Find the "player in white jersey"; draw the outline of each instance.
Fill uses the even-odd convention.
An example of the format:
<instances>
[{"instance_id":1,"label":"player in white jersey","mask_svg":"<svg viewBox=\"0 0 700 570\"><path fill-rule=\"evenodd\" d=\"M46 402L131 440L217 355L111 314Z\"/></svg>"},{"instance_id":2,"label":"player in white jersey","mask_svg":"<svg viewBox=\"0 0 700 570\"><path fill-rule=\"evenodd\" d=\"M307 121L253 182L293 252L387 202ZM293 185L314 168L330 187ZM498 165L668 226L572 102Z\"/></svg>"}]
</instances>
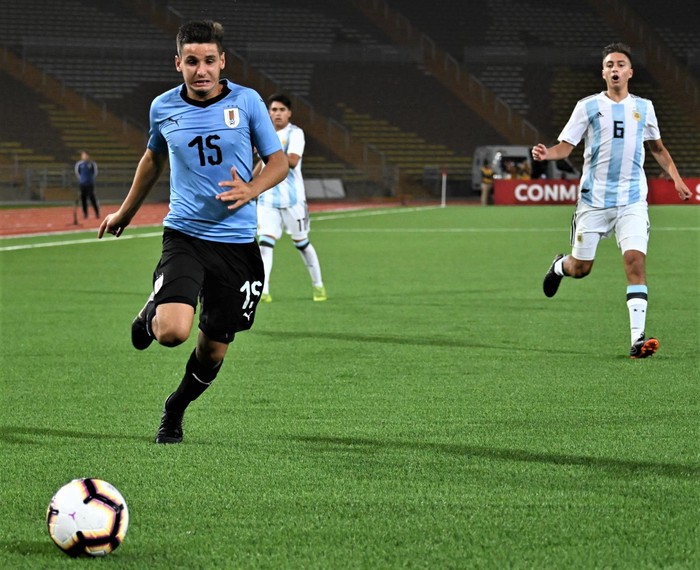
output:
<instances>
[{"instance_id":1,"label":"player in white jersey","mask_svg":"<svg viewBox=\"0 0 700 570\"><path fill-rule=\"evenodd\" d=\"M288 177L273 188L261 195L258 200L258 225L259 243L265 271L261 302L272 302L269 287L270 279L273 263L273 248L282 235L283 231L289 234L308 270L312 285L312 299L318 302L327 300L327 294L322 278L319 260L315 249L309 240L310 223L303 179L301 170L302 158L305 146L305 139L303 130L290 122L292 114L290 98L283 94L273 94L267 100L269 113L283 149L287 156L289 165ZM255 172L260 172L263 168L262 162L257 164Z\"/></svg>"},{"instance_id":2,"label":"player in white jersey","mask_svg":"<svg viewBox=\"0 0 700 570\"><path fill-rule=\"evenodd\" d=\"M180 443L183 438L182 422L186 408L210 386L221 369L224 357L236 333L250 329L261 290L264 270L256 238L257 219L255 201L260 194L285 178L288 166L263 101L255 91L220 78L225 62L222 25L211 21L196 21L183 24L177 34L176 69L183 75L183 84L156 97L150 108L150 134L146 150L137 167L130 190L117 212L106 216L98 230L98 239L106 233L119 237L137 212L166 165L170 165L170 208L164 222L161 258L153 274L153 291L132 324L131 335L133 347L143 351L155 341L163 346L172 347L185 343L191 333L196 307L200 306L196 347L191 353L179 386L167 397L155 441L160 444ZM253 146L267 163L267 168L257 176L253 176Z\"/></svg>"},{"instance_id":3,"label":"player in white jersey","mask_svg":"<svg viewBox=\"0 0 700 570\"><path fill-rule=\"evenodd\" d=\"M536 161L566 159L582 138L585 142L584 163L579 189L579 197L572 224L571 240L572 250L570 255L557 254L544 278L543 289L547 298L555 295L563 277L583 278L591 272L599 240L614 233L622 254L628 284L626 297L630 320L631 358L643 358L654 355L660 343L645 333L648 293L645 268L649 227L646 174L643 169L646 146L661 167L673 181L680 197L686 201L692 194L679 174L672 158L662 142L653 104L650 100L629 94L628 83L633 74L630 47L621 43L614 43L604 47L602 76L606 83L606 91L580 100L554 146L548 148L540 143L533 147L532 156Z\"/></svg>"}]
</instances>

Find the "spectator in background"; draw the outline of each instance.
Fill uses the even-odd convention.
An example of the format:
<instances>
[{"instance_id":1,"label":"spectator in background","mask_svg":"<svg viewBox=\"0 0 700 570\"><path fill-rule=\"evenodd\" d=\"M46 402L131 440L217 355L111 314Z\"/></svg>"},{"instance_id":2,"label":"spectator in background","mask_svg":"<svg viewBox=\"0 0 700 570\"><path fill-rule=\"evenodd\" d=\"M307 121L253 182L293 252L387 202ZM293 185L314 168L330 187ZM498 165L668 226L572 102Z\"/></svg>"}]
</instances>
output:
<instances>
[{"instance_id":1,"label":"spectator in background","mask_svg":"<svg viewBox=\"0 0 700 570\"><path fill-rule=\"evenodd\" d=\"M488 160L484 160L481 169L481 205L485 206L489 204L489 200L493 190L494 182L494 171Z\"/></svg>"},{"instance_id":2,"label":"spectator in background","mask_svg":"<svg viewBox=\"0 0 700 570\"><path fill-rule=\"evenodd\" d=\"M518 174L516 165L514 161L510 159L503 161L503 170L504 174L503 175L504 179L517 179Z\"/></svg>"},{"instance_id":3,"label":"spectator in background","mask_svg":"<svg viewBox=\"0 0 700 570\"><path fill-rule=\"evenodd\" d=\"M81 151L81 160L75 163L74 170L79 183L80 197L84 218L88 219L88 200L94 209L96 218L100 217L99 203L96 197L95 190L95 180L98 173L98 167L96 162L92 159L87 151Z\"/></svg>"},{"instance_id":4,"label":"spectator in background","mask_svg":"<svg viewBox=\"0 0 700 570\"><path fill-rule=\"evenodd\" d=\"M672 158L662 142L657 119L652 101L630 94L628 84L633 75L630 47L621 43L614 43L603 48L602 77L606 84L606 90L579 100L560 135L558 144L548 147L541 143L533 147L532 155L535 160L561 160L567 158L582 139L585 143L583 171L579 188L579 197L571 228L571 255L557 254L544 277L543 290L546 297L554 297L564 276L583 278L591 272L599 240L614 233L622 253L627 282L626 298L629 315L631 341L630 358L645 358L653 355L659 347L658 339L646 336L647 288L645 266L649 227L647 198L648 188L644 169L645 145L663 170L670 176L680 197L687 201L692 194L679 174Z\"/></svg>"},{"instance_id":5,"label":"spectator in background","mask_svg":"<svg viewBox=\"0 0 700 570\"><path fill-rule=\"evenodd\" d=\"M517 164L517 178L523 180L529 180L531 177L531 169L529 164L527 160L523 160Z\"/></svg>"}]
</instances>

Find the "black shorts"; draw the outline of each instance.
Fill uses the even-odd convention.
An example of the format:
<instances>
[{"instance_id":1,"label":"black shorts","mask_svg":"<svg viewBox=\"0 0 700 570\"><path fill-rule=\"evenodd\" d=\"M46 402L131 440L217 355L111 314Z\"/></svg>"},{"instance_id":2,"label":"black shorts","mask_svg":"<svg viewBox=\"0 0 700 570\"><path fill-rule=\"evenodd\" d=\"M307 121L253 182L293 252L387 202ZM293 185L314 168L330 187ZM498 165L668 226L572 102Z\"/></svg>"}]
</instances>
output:
<instances>
[{"instance_id":1,"label":"black shorts","mask_svg":"<svg viewBox=\"0 0 700 570\"><path fill-rule=\"evenodd\" d=\"M153 279L156 305L172 302L190 304L196 311L199 300L201 304L199 323L199 328L212 340L224 343L231 343L236 332L250 329L254 321L255 313L262 289L264 270L259 248L255 240L244 244L215 242L199 239L166 227L163 236L163 246L161 258L154 272Z\"/></svg>"}]
</instances>

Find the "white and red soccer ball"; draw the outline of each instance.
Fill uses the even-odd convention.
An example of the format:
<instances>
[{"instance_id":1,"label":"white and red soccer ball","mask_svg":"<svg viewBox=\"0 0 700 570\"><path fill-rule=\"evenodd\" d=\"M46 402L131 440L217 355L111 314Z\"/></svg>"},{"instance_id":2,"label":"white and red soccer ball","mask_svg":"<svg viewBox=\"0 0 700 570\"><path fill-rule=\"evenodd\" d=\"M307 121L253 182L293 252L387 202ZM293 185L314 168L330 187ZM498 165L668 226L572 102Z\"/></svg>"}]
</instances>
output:
<instances>
[{"instance_id":1,"label":"white and red soccer ball","mask_svg":"<svg viewBox=\"0 0 700 570\"><path fill-rule=\"evenodd\" d=\"M129 520L127 505L121 493L111 484L103 480L92 478L82 478L71 481L60 488L52 498L48 508L46 517L49 535L58 547L71 556L104 556L116 549L123 541L127 531Z\"/></svg>"}]
</instances>

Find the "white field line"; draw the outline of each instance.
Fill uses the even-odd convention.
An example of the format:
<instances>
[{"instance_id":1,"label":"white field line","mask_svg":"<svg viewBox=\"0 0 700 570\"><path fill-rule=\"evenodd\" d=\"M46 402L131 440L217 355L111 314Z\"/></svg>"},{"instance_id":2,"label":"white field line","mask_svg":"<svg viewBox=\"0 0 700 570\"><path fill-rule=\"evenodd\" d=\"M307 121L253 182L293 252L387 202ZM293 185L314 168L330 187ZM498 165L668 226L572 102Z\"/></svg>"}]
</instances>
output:
<instances>
[{"instance_id":1,"label":"white field line","mask_svg":"<svg viewBox=\"0 0 700 570\"><path fill-rule=\"evenodd\" d=\"M568 228L564 226L560 228L364 228L346 229L314 228L314 233L452 233L520 233L567 232ZM31 244L11 245L0 247L1 252L70 245L102 243L114 243L125 240L158 237L162 237L162 229L158 224L159 231L139 234L127 234L117 238L109 236L97 241L96 237L82 238L70 240L39 242ZM349 218L368 217L392 214L405 214L441 208L438 206L409 208L395 208L383 210L345 211L329 214L321 214L312 216L312 221L323 221ZM700 227L652 227L653 232L664 231L676 232L691 231L699 231ZM32 235L31 237L46 237L58 235L56 233ZM30 236L12 236L1 239L6 240L21 237L25 238ZM64 235L73 232L63 232Z\"/></svg>"},{"instance_id":2,"label":"white field line","mask_svg":"<svg viewBox=\"0 0 700 570\"><path fill-rule=\"evenodd\" d=\"M118 238L114 238L111 236L99 240L95 237L58 241L41 242L30 244L25 244L10 246L4 246L0 247L0 252L21 250L69 245L89 244L100 243L109 243L124 240L155 237L162 237L162 231L131 235L124 235Z\"/></svg>"},{"instance_id":3,"label":"white field line","mask_svg":"<svg viewBox=\"0 0 700 570\"><path fill-rule=\"evenodd\" d=\"M313 215L313 220L329 220L343 218L349 218L380 215L396 213L407 213L439 208L436 206L430 206L428 207L400 208L372 211L357 211L361 208L345 208L335 211L336 213L317 215ZM91 233L96 235L97 227L93 230L69 230L52 232L24 234L4 236L0 236L0 241L16 239L78 234ZM85 241L80 240L57 242L51 244L51 246L64 244L89 243L91 240ZM129 226L132 228L157 227L162 228L162 224L158 224ZM0 248L0 251L18 249L15 245L8 248ZM140 237L150 237L154 234L144 234L140 236L130 236L131 238ZM34 247L47 247L43 245L38 245ZM124 236L120 239L124 239L128 236ZM26 249L26 247L21 247L20 249Z\"/></svg>"}]
</instances>

